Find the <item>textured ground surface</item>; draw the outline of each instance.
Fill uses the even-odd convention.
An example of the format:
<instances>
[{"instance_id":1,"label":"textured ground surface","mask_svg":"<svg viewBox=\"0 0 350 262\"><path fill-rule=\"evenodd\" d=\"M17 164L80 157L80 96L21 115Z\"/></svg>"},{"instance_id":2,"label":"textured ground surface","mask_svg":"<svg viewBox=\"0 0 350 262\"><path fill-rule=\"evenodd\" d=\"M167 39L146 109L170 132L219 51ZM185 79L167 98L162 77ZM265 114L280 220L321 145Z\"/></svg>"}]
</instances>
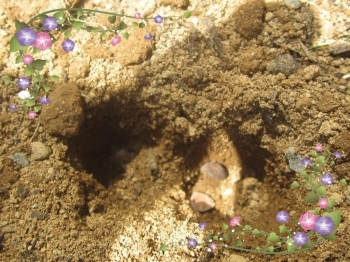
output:
<instances>
[{"instance_id":1,"label":"textured ground surface","mask_svg":"<svg viewBox=\"0 0 350 262\"><path fill-rule=\"evenodd\" d=\"M0 143L0 261L238 261L238 257L226 260L232 251L217 251L213 257L207 256L205 248L192 250L174 245L164 255L158 251L160 243L175 243L193 237L203 237L196 223L206 221L210 231L229 219L233 208L246 224L269 230L279 227L274 221L275 213L282 208L292 212L294 220L309 208L302 203L301 193L288 189L295 173L289 169L285 153L291 146L301 155L306 154L317 141L346 155L336 168L340 176L350 179L350 108L349 79L341 78L350 72L349 51L336 54L334 44L305 52L302 48L333 41L350 34L350 16L349 1L316 1L302 4L297 10L287 8L283 2L241 1L204 1L176 0L108 2L104 0L86 1L12 1L0 4L0 74L16 77L22 74L22 67L14 63L16 57L8 52L9 42L14 32L16 19L26 21L40 12L61 7L82 6L132 14L139 10L145 15L179 15L186 9L195 10L190 21L177 20L165 23L162 27L150 26L146 29L155 34L155 39L149 42L143 40L144 30L131 30L130 38L114 48L109 41L84 32L73 32L77 47L73 53L63 53L58 45L52 46L58 55L48 50L38 55L48 60L45 73L58 75L62 78L51 94L53 101L36 120L30 120L21 114L10 112L7 107L16 97L17 90L1 84ZM200 215L190 208L189 199L196 182L200 180L199 167L207 161L219 161L238 172L241 180L233 186L236 202L227 204L217 203L217 209ZM338 208L343 210L343 221L337 233L338 241L326 243L307 253L285 257L269 257L238 253L249 261L350 261L348 229L350 225L350 191L334 185L329 188ZM31 151L31 142L42 142L49 150L49 158L36 161ZM29 166L21 168L12 159L14 153L24 152L31 162ZM104 24L107 18L97 18Z\"/></svg>"}]
</instances>

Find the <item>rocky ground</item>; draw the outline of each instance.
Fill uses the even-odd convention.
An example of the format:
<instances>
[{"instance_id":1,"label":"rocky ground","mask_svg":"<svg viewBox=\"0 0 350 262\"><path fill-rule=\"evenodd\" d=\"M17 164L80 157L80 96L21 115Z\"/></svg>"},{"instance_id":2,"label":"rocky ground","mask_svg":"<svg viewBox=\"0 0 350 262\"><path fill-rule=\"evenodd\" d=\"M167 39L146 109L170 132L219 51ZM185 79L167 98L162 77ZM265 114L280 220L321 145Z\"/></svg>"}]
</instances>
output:
<instances>
[{"instance_id":1,"label":"rocky ground","mask_svg":"<svg viewBox=\"0 0 350 262\"><path fill-rule=\"evenodd\" d=\"M190 20L175 19L158 26L148 25L147 30L156 35L153 41L144 41L145 29L130 30L130 38L116 47L110 46L110 41L85 32L73 31L77 47L73 53L63 53L58 45L37 55L49 60L43 72L48 75L56 74L61 77L50 95L51 102L34 121L23 114L9 111L8 107L16 98L17 90L1 83L0 148L0 261L308 261L349 261L350 187L329 186L330 197L336 199L336 208L342 209L342 222L338 229L336 242L326 242L309 252L287 256L266 256L232 251L227 249L208 254L205 248L191 249L175 244L196 236L198 240L205 238L197 223L205 221L210 232L235 215L241 215L243 223L268 230L276 230L275 213L282 209L290 211L294 220L310 208L302 203L302 192L289 188L296 175L289 167L286 152L291 149L302 157L319 142L333 151L339 150L344 156L333 171L349 181L350 123L350 68L350 44L346 36L350 36L349 1L309 1L295 7L296 2L272 1L253 0L239 1L196 1L178 0L142 1L127 0L116 3L102 0L88 1L10 1L0 4L1 75L16 78L22 74L23 67L15 62L15 55L9 53L9 42L15 31L15 20L27 21L40 12L61 7L82 6L132 14L139 10L144 15L180 15L186 10L194 10ZM225 165L232 180L226 185L232 192L228 199L220 200L221 189L209 181L204 183L200 167L208 161L217 161ZM215 201L215 208L205 213L198 213L189 205L193 190L209 191ZM164 253L158 251L161 243L169 243L169 250ZM106 17L97 17L94 22L106 23ZM253 239L248 246L260 245Z\"/></svg>"}]
</instances>

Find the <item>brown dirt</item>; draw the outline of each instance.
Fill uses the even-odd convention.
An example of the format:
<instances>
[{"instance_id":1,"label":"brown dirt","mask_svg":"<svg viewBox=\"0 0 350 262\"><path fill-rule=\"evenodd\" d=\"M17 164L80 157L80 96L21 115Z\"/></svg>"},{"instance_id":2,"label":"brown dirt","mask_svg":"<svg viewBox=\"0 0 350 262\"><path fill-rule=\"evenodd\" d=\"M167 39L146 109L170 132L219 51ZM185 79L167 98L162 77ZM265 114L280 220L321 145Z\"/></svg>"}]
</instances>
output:
<instances>
[{"instance_id":1,"label":"brown dirt","mask_svg":"<svg viewBox=\"0 0 350 262\"><path fill-rule=\"evenodd\" d=\"M8 105L15 100L17 91L2 84L0 124L0 261L222 261L232 253L245 257L249 261L349 261L350 191L336 184L329 187L331 197L336 199L336 207L343 212L336 242L326 242L309 252L290 256L264 256L227 250L214 252L212 257L205 255L205 248L192 250L174 245L164 255L158 251L161 242L176 243L194 236L203 237L195 225L204 220L208 225L208 230L215 230L231 217L223 210L226 205L218 204L218 208L203 214L196 213L189 207L189 197L200 176L199 167L207 161L226 161L239 167L241 180L232 186L235 190L234 213L241 216L244 224L267 230L278 230L275 214L280 208L292 212L292 221L311 208L302 204L303 192L289 189L295 173L289 169L285 154L288 147L295 147L299 155L305 155L318 141L332 150L339 150L344 156L335 169L339 177L349 179L350 124L349 119L350 107L349 80L341 77L349 72L350 60L348 54L331 55L327 46L310 51L312 59L303 52L299 40L307 47L311 46L320 33L322 22L308 3L296 10L289 9L280 3L245 1L227 20L216 25L210 17L199 17L197 26L181 21L165 23L163 28L151 28L156 34L155 40L144 45L139 32L119 47L110 47L110 39L96 43L97 38L84 32L75 32L78 49L77 53L53 57L44 52L52 61L45 70L46 74L58 74L63 78L52 93L53 104L43 109L42 115L33 121L18 113L9 112ZM27 20L38 12L58 7L54 4L29 1L0 4L0 26L7 33L2 40L0 68L3 74L15 77L21 74L21 67L13 64L14 56L7 53L9 41L14 31L14 19ZM22 152L30 156L31 141L43 142L52 152L47 160L32 161L29 166L21 168L12 161L13 153ZM295 64L281 63L282 69L295 70L291 73L272 73L266 69L280 54L287 54ZM106 7L96 1L82 1L89 7ZM172 8L187 6L188 1L172 1ZM60 107L52 106L67 101L63 114L56 114ZM199 4L195 14L200 14L203 7ZM253 238L249 246L259 245ZM77 86L79 91L71 93Z\"/></svg>"}]
</instances>

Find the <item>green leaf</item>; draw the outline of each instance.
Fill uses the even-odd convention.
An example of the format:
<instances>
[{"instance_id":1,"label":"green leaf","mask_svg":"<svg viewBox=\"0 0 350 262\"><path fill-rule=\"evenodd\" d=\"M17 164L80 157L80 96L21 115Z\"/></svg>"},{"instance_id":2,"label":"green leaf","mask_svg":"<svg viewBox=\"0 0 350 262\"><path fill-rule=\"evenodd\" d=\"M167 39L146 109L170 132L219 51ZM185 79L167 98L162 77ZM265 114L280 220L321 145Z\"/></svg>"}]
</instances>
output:
<instances>
[{"instance_id":1,"label":"green leaf","mask_svg":"<svg viewBox=\"0 0 350 262\"><path fill-rule=\"evenodd\" d=\"M163 251L163 252L167 250L167 245L166 245L162 243L160 246L160 247L159 251Z\"/></svg>"},{"instance_id":2,"label":"green leaf","mask_svg":"<svg viewBox=\"0 0 350 262\"><path fill-rule=\"evenodd\" d=\"M335 203L335 199L329 199L328 202L328 207L332 208L333 206L334 208Z\"/></svg>"},{"instance_id":3,"label":"green leaf","mask_svg":"<svg viewBox=\"0 0 350 262\"><path fill-rule=\"evenodd\" d=\"M53 81L56 82L59 80L59 76L55 75L54 75L52 76L51 76Z\"/></svg>"},{"instance_id":4,"label":"green leaf","mask_svg":"<svg viewBox=\"0 0 350 262\"><path fill-rule=\"evenodd\" d=\"M100 34L101 38L107 37L106 36L106 32L103 32Z\"/></svg>"},{"instance_id":5,"label":"green leaf","mask_svg":"<svg viewBox=\"0 0 350 262\"><path fill-rule=\"evenodd\" d=\"M40 75L35 75L33 78L34 82L36 82L36 83L40 81L41 79Z\"/></svg>"},{"instance_id":6,"label":"green leaf","mask_svg":"<svg viewBox=\"0 0 350 262\"><path fill-rule=\"evenodd\" d=\"M118 26L119 31L120 30L123 30L127 28L128 27L126 23L122 21Z\"/></svg>"},{"instance_id":7,"label":"green leaf","mask_svg":"<svg viewBox=\"0 0 350 262\"><path fill-rule=\"evenodd\" d=\"M24 110L24 113L28 113L28 107L29 106L26 105L22 106L22 108L23 112Z\"/></svg>"},{"instance_id":8,"label":"green leaf","mask_svg":"<svg viewBox=\"0 0 350 262\"><path fill-rule=\"evenodd\" d=\"M315 150L311 150L309 154L309 155L313 157L317 157L318 154L317 153Z\"/></svg>"},{"instance_id":9,"label":"green leaf","mask_svg":"<svg viewBox=\"0 0 350 262\"><path fill-rule=\"evenodd\" d=\"M185 11L184 13L184 17L187 18L191 17L191 11Z\"/></svg>"},{"instance_id":10,"label":"green leaf","mask_svg":"<svg viewBox=\"0 0 350 262\"><path fill-rule=\"evenodd\" d=\"M28 27L30 27L25 23L21 22L17 20L15 22L16 32L23 28Z\"/></svg>"},{"instance_id":11,"label":"green leaf","mask_svg":"<svg viewBox=\"0 0 350 262\"><path fill-rule=\"evenodd\" d=\"M279 227L280 233L283 233L287 231L287 227L284 225L280 225Z\"/></svg>"},{"instance_id":12,"label":"green leaf","mask_svg":"<svg viewBox=\"0 0 350 262\"><path fill-rule=\"evenodd\" d=\"M46 60L37 59L33 61L31 65L32 65L33 68L39 71L41 71L45 65L46 64Z\"/></svg>"},{"instance_id":13,"label":"green leaf","mask_svg":"<svg viewBox=\"0 0 350 262\"><path fill-rule=\"evenodd\" d=\"M296 181L294 181L291 185L292 188L298 188L299 187L299 183Z\"/></svg>"},{"instance_id":14,"label":"green leaf","mask_svg":"<svg viewBox=\"0 0 350 262\"><path fill-rule=\"evenodd\" d=\"M218 236L214 236L213 239L214 241L218 241L219 237L218 239Z\"/></svg>"},{"instance_id":15,"label":"green leaf","mask_svg":"<svg viewBox=\"0 0 350 262\"><path fill-rule=\"evenodd\" d=\"M326 158L328 158L328 157L330 154L328 150L324 150L322 155Z\"/></svg>"},{"instance_id":16,"label":"green leaf","mask_svg":"<svg viewBox=\"0 0 350 262\"><path fill-rule=\"evenodd\" d=\"M330 213L328 212L323 213L322 216L326 216L331 217L336 227L338 227L340 223L341 219L341 212L343 211L339 210L337 210Z\"/></svg>"},{"instance_id":17,"label":"green leaf","mask_svg":"<svg viewBox=\"0 0 350 262\"><path fill-rule=\"evenodd\" d=\"M34 90L30 90L29 92L31 96L33 99L37 98L39 94L38 93L38 92Z\"/></svg>"},{"instance_id":18,"label":"green leaf","mask_svg":"<svg viewBox=\"0 0 350 262\"><path fill-rule=\"evenodd\" d=\"M6 76L6 77L3 78L3 80L5 84L6 85L10 84L12 81L12 79L11 78Z\"/></svg>"},{"instance_id":19,"label":"green leaf","mask_svg":"<svg viewBox=\"0 0 350 262\"><path fill-rule=\"evenodd\" d=\"M225 233L223 236L223 238L227 241L231 241L232 237L232 234L230 233Z\"/></svg>"},{"instance_id":20,"label":"green leaf","mask_svg":"<svg viewBox=\"0 0 350 262\"><path fill-rule=\"evenodd\" d=\"M112 24L114 24L116 20L116 16L114 14L113 16L109 16L108 19L108 21Z\"/></svg>"},{"instance_id":21,"label":"green leaf","mask_svg":"<svg viewBox=\"0 0 350 262\"><path fill-rule=\"evenodd\" d=\"M37 105L33 107L33 109L35 112L39 112L41 110L41 106Z\"/></svg>"},{"instance_id":22,"label":"green leaf","mask_svg":"<svg viewBox=\"0 0 350 262\"><path fill-rule=\"evenodd\" d=\"M64 15L64 11L58 11L60 12L55 12L57 13L53 14L53 18L54 17L58 20L58 24L63 24L65 21Z\"/></svg>"},{"instance_id":23,"label":"green leaf","mask_svg":"<svg viewBox=\"0 0 350 262\"><path fill-rule=\"evenodd\" d=\"M269 246L268 248L267 246L267 251L272 252L273 252L274 248L273 246Z\"/></svg>"},{"instance_id":24,"label":"green leaf","mask_svg":"<svg viewBox=\"0 0 350 262\"><path fill-rule=\"evenodd\" d=\"M228 229L229 226L225 223L223 223L221 227L224 232L226 229Z\"/></svg>"},{"instance_id":25,"label":"green leaf","mask_svg":"<svg viewBox=\"0 0 350 262\"><path fill-rule=\"evenodd\" d=\"M82 10L78 10L77 13L77 17L82 20L84 19L84 15L83 11ZM82 16L83 18L81 18Z\"/></svg>"},{"instance_id":26,"label":"green leaf","mask_svg":"<svg viewBox=\"0 0 350 262\"><path fill-rule=\"evenodd\" d=\"M32 67L28 66L27 65L24 69L24 71L25 75L29 77L29 76L33 75L35 71Z\"/></svg>"},{"instance_id":27,"label":"green leaf","mask_svg":"<svg viewBox=\"0 0 350 262\"><path fill-rule=\"evenodd\" d=\"M287 246L286 244L287 248L287 251L290 252L294 251L299 247L295 244L294 243L292 238L289 238L289 240L288 238L286 242Z\"/></svg>"},{"instance_id":28,"label":"green leaf","mask_svg":"<svg viewBox=\"0 0 350 262\"><path fill-rule=\"evenodd\" d=\"M13 36L10 41L10 52L15 52L21 50L27 50L28 47L26 46L21 46L18 41L16 37L14 36Z\"/></svg>"},{"instance_id":29,"label":"green leaf","mask_svg":"<svg viewBox=\"0 0 350 262\"><path fill-rule=\"evenodd\" d=\"M243 246L243 241L240 239L236 239L234 245L234 246L239 247Z\"/></svg>"},{"instance_id":30,"label":"green leaf","mask_svg":"<svg viewBox=\"0 0 350 262\"><path fill-rule=\"evenodd\" d=\"M278 242L277 241L276 246L281 247L282 246L282 242Z\"/></svg>"},{"instance_id":31,"label":"green leaf","mask_svg":"<svg viewBox=\"0 0 350 262\"><path fill-rule=\"evenodd\" d=\"M22 57L23 56L19 55L17 56L15 61L17 61L14 63L18 64L22 62Z\"/></svg>"},{"instance_id":32,"label":"green leaf","mask_svg":"<svg viewBox=\"0 0 350 262\"><path fill-rule=\"evenodd\" d=\"M33 54L39 53L40 51L38 48L34 47L33 50Z\"/></svg>"},{"instance_id":33,"label":"green leaf","mask_svg":"<svg viewBox=\"0 0 350 262\"><path fill-rule=\"evenodd\" d=\"M146 26L146 24L142 22L141 21L138 25L139 28L145 28Z\"/></svg>"},{"instance_id":34,"label":"green leaf","mask_svg":"<svg viewBox=\"0 0 350 262\"><path fill-rule=\"evenodd\" d=\"M93 28L92 31L94 33L98 33L99 32L98 28Z\"/></svg>"},{"instance_id":35,"label":"green leaf","mask_svg":"<svg viewBox=\"0 0 350 262\"><path fill-rule=\"evenodd\" d=\"M336 240L335 231L337 230L333 230L330 234L323 236L324 238L331 241L335 241Z\"/></svg>"},{"instance_id":36,"label":"green leaf","mask_svg":"<svg viewBox=\"0 0 350 262\"><path fill-rule=\"evenodd\" d=\"M125 34L124 32L122 36L124 37L122 38L128 39L129 37L129 33L125 32Z\"/></svg>"},{"instance_id":37,"label":"green leaf","mask_svg":"<svg viewBox=\"0 0 350 262\"><path fill-rule=\"evenodd\" d=\"M340 182L340 184L344 186L348 184L347 183L346 179L342 179L338 182Z\"/></svg>"},{"instance_id":38,"label":"green leaf","mask_svg":"<svg viewBox=\"0 0 350 262\"><path fill-rule=\"evenodd\" d=\"M253 235L258 235L259 234L259 230L258 229L254 229L252 232Z\"/></svg>"},{"instance_id":39,"label":"green leaf","mask_svg":"<svg viewBox=\"0 0 350 262\"><path fill-rule=\"evenodd\" d=\"M86 26L86 30L87 32L91 32L94 28L91 26Z\"/></svg>"},{"instance_id":40,"label":"green leaf","mask_svg":"<svg viewBox=\"0 0 350 262\"><path fill-rule=\"evenodd\" d=\"M322 196L320 197L324 197L326 194L326 187L324 186L319 186L316 190L316 192L320 195Z\"/></svg>"},{"instance_id":41,"label":"green leaf","mask_svg":"<svg viewBox=\"0 0 350 262\"><path fill-rule=\"evenodd\" d=\"M84 24L84 22L79 21L75 21L72 23L72 27L77 30L80 30L81 28Z\"/></svg>"},{"instance_id":42,"label":"green leaf","mask_svg":"<svg viewBox=\"0 0 350 262\"><path fill-rule=\"evenodd\" d=\"M322 165L326 164L326 161L324 156L320 156L316 158L316 162L321 165Z\"/></svg>"},{"instance_id":43,"label":"green leaf","mask_svg":"<svg viewBox=\"0 0 350 262\"><path fill-rule=\"evenodd\" d=\"M317 166L319 165L315 166L317 165L313 166L312 169L312 170L317 173L320 173L322 171L321 166Z\"/></svg>"},{"instance_id":44,"label":"green leaf","mask_svg":"<svg viewBox=\"0 0 350 262\"><path fill-rule=\"evenodd\" d=\"M305 198L304 202L307 203L309 203L314 204L312 203L317 203L319 199L319 197L315 192L311 191L307 194L306 200Z\"/></svg>"},{"instance_id":45,"label":"green leaf","mask_svg":"<svg viewBox=\"0 0 350 262\"><path fill-rule=\"evenodd\" d=\"M51 87L44 83L43 85L42 85L46 93L50 91L51 89Z\"/></svg>"},{"instance_id":46,"label":"green leaf","mask_svg":"<svg viewBox=\"0 0 350 262\"><path fill-rule=\"evenodd\" d=\"M65 36L69 38L72 34L71 31L72 30L67 30L64 34Z\"/></svg>"},{"instance_id":47,"label":"green leaf","mask_svg":"<svg viewBox=\"0 0 350 262\"><path fill-rule=\"evenodd\" d=\"M29 107L31 107L35 105L35 100L33 99L27 99L26 101L26 105Z\"/></svg>"},{"instance_id":48,"label":"green leaf","mask_svg":"<svg viewBox=\"0 0 350 262\"><path fill-rule=\"evenodd\" d=\"M245 225L244 230L251 230L251 226L249 225Z\"/></svg>"},{"instance_id":49,"label":"green leaf","mask_svg":"<svg viewBox=\"0 0 350 262\"><path fill-rule=\"evenodd\" d=\"M271 242L275 242L279 241L279 237L275 232L271 232L268 237L267 240Z\"/></svg>"}]
</instances>

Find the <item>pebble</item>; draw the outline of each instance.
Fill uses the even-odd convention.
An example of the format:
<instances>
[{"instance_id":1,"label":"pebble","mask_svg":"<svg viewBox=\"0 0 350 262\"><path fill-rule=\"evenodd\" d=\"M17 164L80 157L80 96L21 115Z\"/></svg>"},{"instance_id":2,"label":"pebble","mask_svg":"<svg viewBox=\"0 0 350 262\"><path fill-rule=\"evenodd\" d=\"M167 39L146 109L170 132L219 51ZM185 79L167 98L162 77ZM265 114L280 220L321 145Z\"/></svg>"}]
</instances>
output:
<instances>
[{"instance_id":1,"label":"pebble","mask_svg":"<svg viewBox=\"0 0 350 262\"><path fill-rule=\"evenodd\" d=\"M32 142L31 145L32 154L31 155L31 160L43 160L48 158L51 152L50 148L48 147L44 144L40 142Z\"/></svg>"},{"instance_id":2,"label":"pebble","mask_svg":"<svg viewBox=\"0 0 350 262\"><path fill-rule=\"evenodd\" d=\"M284 2L287 7L291 9L296 10L300 7L300 2L297 0L285 0Z\"/></svg>"},{"instance_id":3,"label":"pebble","mask_svg":"<svg viewBox=\"0 0 350 262\"><path fill-rule=\"evenodd\" d=\"M207 194L195 191L194 191L191 196L190 201L192 208L196 211L201 212L205 212L215 207L215 203L213 199L208 195Z\"/></svg>"},{"instance_id":4,"label":"pebble","mask_svg":"<svg viewBox=\"0 0 350 262\"><path fill-rule=\"evenodd\" d=\"M209 176L218 180L224 180L227 178L228 174L227 170L224 166L219 163L215 162L208 162L203 165L202 166L200 169L201 172Z\"/></svg>"},{"instance_id":5,"label":"pebble","mask_svg":"<svg viewBox=\"0 0 350 262\"><path fill-rule=\"evenodd\" d=\"M30 162L28 160L25 154L23 153L15 153L13 156L13 160L14 160L16 164L22 167L24 167L28 166Z\"/></svg>"},{"instance_id":6,"label":"pebble","mask_svg":"<svg viewBox=\"0 0 350 262\"><path fill-rule=\"evenodd\" d=\"M350 43L347 41L339 41L333 44L329 45L329 52L334 55L338 55L343 53L347 53L350 52Z\"/></svg>"},{"instance_id":7,"label":"pebble","mask_svg":"<svg viewBox=\"0 0 350 262\"><path fill-rule=\"evenodd\" d=\"M281 73L287 76L289 76L296 72L301 68L300 64L296 62L292 56L288 54L280 54L272 61L266 67L268 71L272 74L276 74Z\"/></svg>"},{"instance_id":8,"label":"pebble","mask_svg":"<svg viewBox=\"0 0 350 262\"><path fill-rule=\"evenodd\" d=\"M305 166L301 164L301 159L302 159L299 155L294 152L294 148L290 147L287 150L285 155L288 160L290 169L298 173L302 172L305 168Z\"/></svg>"}]
</instances>

